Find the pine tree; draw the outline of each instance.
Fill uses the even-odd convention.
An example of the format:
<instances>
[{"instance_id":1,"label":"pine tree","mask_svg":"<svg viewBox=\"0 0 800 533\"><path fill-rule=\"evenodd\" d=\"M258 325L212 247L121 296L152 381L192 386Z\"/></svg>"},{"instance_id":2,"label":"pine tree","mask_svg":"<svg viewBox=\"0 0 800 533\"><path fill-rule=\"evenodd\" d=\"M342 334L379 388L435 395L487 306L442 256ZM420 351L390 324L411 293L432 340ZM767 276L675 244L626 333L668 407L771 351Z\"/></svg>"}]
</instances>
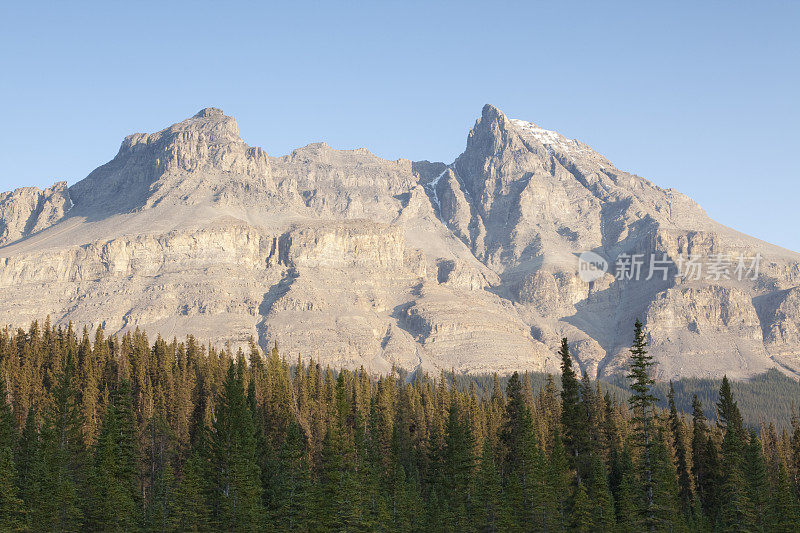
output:
<instances>
[{"instance_id":1,"label":"pine tree","mask_svg":"<svg viewBox=\"0 0 800 533\"><path fill-rule=\"evenodd\" d=\"M743 421L737 403L734 399L731 389L730 382L725 374L722 380L719 392L719 400L717 404L718 419L718 423L722 430L727 433L730 430L736 431L741 438L743 430Z\"/></svg>"},{"instance_id":2,"label":"pine tree","mask_svg":"<svg viewBox=\"0 0 800 533\"><path fill-rule=\"evenodd\" d=\"M16 484L18 491L18 495L23 501L25 506L29 513L28 523L35 528L35 522L32 516L36 514L36 509L45 501L50 499L49 493L42 488L39 483L45 469L42 454L39 413L33 408L28 414L22 433L17 443L15 458L16 472Z\"/></svg>"},{"instance_id":3,"label":"pine tree","mask_svg":"<svg viewBox=\"0 0 800 533\"><path fill-rule=\"evenodd\" d=\"M33 323L29 331L0 329L0 387L9 383L9 399L0 404L0 529L41 531L125 530L414 531L640 530L795 531L800 515L796 490L800 460L800 420L779 436L773 424L764 424L759 437L745 428L728 379L720 386L719 424L710 428L696 397L692 407L691 452L686 444L687 429L672 389L668 411L653 405L644 338L640 328L632 351L634 398L627 410L585 375L579 381L565 342L561 349L565 394L560 398L551 377L535 396L530 383L545 377L529 373L510 377L504 396L499 376L471 377L444 375L433 381L419 372L409 379L397 372L374 381L363 371L335 370L301 362L292 371L274 349L264 360L253 342L249 356L198 344L190 337L183 343L158 339L151 345L141 331L106 338L98 328L91 343L87 334L76 336L73 328L58 329ZM651 505L645 489L652 488Z\"/></svg>"},{"instance_id":4,"label":"pine tree","mask_svg":"<svg viewBox=\"0 0 800 533\"><path fill-rule=\"evenodd\" d=\"M669 407L669 417L668 419L671 432L671 439L675 453L678 489L678 495L683 512L688 516L691 512L691 507L694 500L687 458L687 453L681 420L678 415L677 408L675 402L675 393L672 381L670 381L668 397Z\"/></svg>"},{"instance_id":5,"label":"pine tree","mask_svg":"<svg viewBox=\"0 0 800 533\"><path fill-rule=\"evenodd\" d=\"M579 482L576 488L573 505L571 525L571 530L575 532L588 532L597 531L595 521L595 516L593 515L595 508L590 499L584 484Z\"/></svg>"},{"instance_id":6,"label":"pine tree","mask_svg":"<svg viewBox=\"0 0 800 533\"><path fill-rule=\"evenodd\" d=\"M90 478L90 485L94 493L87 512L92 527L101 530L130 530L138 527L141 507L138 486L138 465L135 420L131 403L131 393L129 383L124 380L114 392L106 409L94 449L94 463Z\"/></svg>"},{"instance_id":7,"label":"pine tree","mask_svg":"<svg viewBox=\"0 0 800 533\"><path fill-rule=\"evenodd\" d=\"M167 461L157 471L150 489L150 496L147 504L145 516L146 529L152 531L166 531L171 525L176 523L172 515L175 509L175 500L177 493L176 481L174 471L171 462Z\"/></svg>"},{"instance_id":8,"label":"pine tree","mask_svg":"<svg viewBox=\"0 0 800 533\"><path fill-rule=\"evenodd\" d=\"M356 463L355 449L348 421L350 407L346 390L344 373L340 373L331 394L333 407L332 418L329 422L327 432L323 441L319 468L317 489L315 497L315 514L312 518L312 528L324 526L340 530L349 530L360 529L364 524L363 510L361 498L362 494Z\"/></svg>"},{"instance_id":9,"label":"pine tree","mask_svg":"<svg viewBox=\"0 0 800 533\"><path fill-rule=\"evenodd\" d=\"M448 506L456 517L462 517L466 518L469 507L473 502L470 493L472 488L471 483L474 465L473 451L475 444L470 428L462 415L459 401L452 401L450 405L445 430L444 446L443 451L444 489L449 498ZM469 524L456 521L453 525L457 529L463 530Z\"/></svg>"},{"instance_id":10,"label":"pine tree","mask_svg":"<svg viewBox=\"0 0 800 533\"><path fill-rule=\"evenodd\" d=\"M271 523L276 530L285 531L293 531L304 530L307 525L307 510L310 503L310 474L307 462L307 457L305 437L299 425L295 422L291 422L288 428L287 436L282 444L278 459L277 470L274 474L270 487L269 506L268 511Z\"/></svg>"},{"instance_id":11,"label":"pine tree","mask_svg":"<svg viewBox=\"0 0 800 533\"><path fill-rule=\"evenodd\" d=\"M561 435L560 429L558 427L554 430L552 449L548 459L547 477L549 488L556 506L557 512L556 520L560 526L565 527L569 522L568 517L570 501L570 487L573 476L569 468L569 463Z\"/></svg>"},{"instance_id":12,"label":"pine tree","mask_svg":"<svg viewBox=\"0 0 800 533\"><path fill-rule=\"evenodd\" d=\"M585 408L581 402L580 391L580 385L573 367L567 339L563 337L560 351L562 375L562 386L561 397L562 401L561 418L564 434L564 442L571 465L577 472L577 480L579 484L587 472L589 459L585 456L589 446L588 425Z\"/></svg>"},{"instance_id":13,"label":"pine tree","mask_svg":"<svg viewBox=\"0 0 800 533\"><path fill-rule=\"evenodd\" d=\"M774 496L771 500L770 512L767 518L768 530L772 532L776 532L792 533L797 531L797 525L800 520L800 505L792 488L787 471L786 466L781 462L773 489Z\"/></svg>"},{"instance_id":14,"label":"pine tree","mask_svg":"<svg viewBox=\"0 0 800 533\"><path fill-rule=\"evenodd\" d=\"M650 531L654 531L657 525L656 520L654 496L654 472L653 449L654 438L652 425L654 420L652 412L656 399L651 392L651 387L655 381L649 376L649 367L653 365L652 357L647 354L645 337L642 324L638 319L635 324L633 345L631 351L630 373L627 378L632 380L631 388L633 393L629 400L630 405L634 415L633 420L637 426L636 443L642 449L641 468L640 466L645 502L643 510L646 526Z\"/></svg>"},{"instance_id":15,"label":"pine tree","mask_svg":"<svg viewBox=\"0 0 800 533\"><path fill-rule=\"evenodd\" d=\"M343 429L339 424L331 423L323 441L320 466L312 520L314 529L322 527L345 531L359 528L362 519L361 512L360 490L353 462L352 447L347 441L347 435L343 434Z\"/></svg>"},{"instance_id":16,"label":"pine tree","mask_svg":"<svg viewBox=\"0 0 800 533\"><path fill-rule=\"evenodd\" d=\"M241 364L238 370L232 361L229 366L217 407L209 447L212 482L211 491L212 522L215 528L233 531L253 531L260 527L263 517L261 494L260 470L257 463L256 437L253 420L245 395Z\"/></svg>"},{"instance_id":17,"label":"pine tree","mask_svg":"<svg viewBox=\"0 0 800 533\"><path fill-rule=\"evenodd\" d=\"M661 531L680 531L684 529L686 519L686 515L681 512L681 505L679 497L679 490L674 467L665 441L666 437L663 431L658 431L654 436L651 456L653 477L653 503L649 510L654 530Z\"/></svg>"},{"instance_id":18,"label":"pine tree","mask_svg":"<svg viewBox=\"0 0 800 533\"><path fill-rule=\"evenodd\" d=\"M707 517L713 518L718 503L717 494L717 469L716 450L710 438L708 427L701 403L695 393L692 404L693 410L693 422L691 446L692 450L692 473L698 497L703 511Z\"/></svg>"},{"instance_id":19,"label":"pine tree","mask_svg":"<svg viewBox=\"0 0 800 533\"><path fill-rule=\"evenodd\" d=\"M609 488L605 467L602 461L599 457L593 457L592 462L592 468L586 482L587 488L587 494L593 506L592 516L593 526L594 530L606 531L610 531L614 529L616 521L613 498Z\"/></svg>"},{"instance_id":20,"label":"pine tree","mask_svg":"<svg viewBox=\"0 0 800 533\"><path fill-rule=\"evenodd\" d=\"M503 495L501 477L496 467L494 453L490 441L486 440L483 444L479 468L475 480L475 490L476 504L474 508L475 520L477 530L481 532L492 533L505 530L509 527L507 512Z\"/></svg>"},{"instance_id":21,"label":"pine tree","mask_svg":"<svg viewBox=\"0 0 800 533\"><path fill-rule=\"evenodd\" d=\"M720 398L717 405L719 420L718 424L724 432L722 447L721 468L722 476L719 488L720 500L721 504L718 519L719 528L723 531L734 531L749 530L755 527L755 511L745 488L744 465L744 433L741 416L737 404L733 399L729 381L725 375L720 388Z\"/></svg>"},{"instance_id":22,"label":"pine tree","mask_svg":"<svg viewBox=\"0 0 800 533\"><path fill-rule=\"evenodd\" d=\"M635 474L633 461L629 450L625 446L618 455L613 467L613 489L617 527L619 531L637 531L641 529L642 523L639 506L639 494L637 490L638 483Z\"/></svg>"},{"instance_id":23,"label":"pine tree","mask_svg":"<svg viewBox=\"0 0 800 533\"><path fill-rule=\"evenodd\" d=\"M206 496L208 491L206 475L209 470L208 465L204 464L202 451L203 444L199 444L191 453L183 466L180 478L176 485L174 498L169 502L170 509L169 514L170 529L175 530L197 532L209 530L208 504ZM202 438L197 439L202 442Z\"/></svg>"},{"instance_id":24,"label":"pine tree","mask_svg":"<svg viewBox=\"0 0 800 533\"><path fill-rule=\"evenodd\" d=\"M14 416L10 406L7 401L5 382L4 376L0 376L0 528L4 531L14 531L22 529L24 524L23 501L19 498L15 482L16 472L13 455L16 439L16 434Z\"/></svg>"},{"instance_id":25,"label":"pine tree","mask_svg":"<svg viewBox=\"0 0 800 533\"><path fill-rule=\"evenodd\" d=\"M31 471L28 482L32 495L30 503L32 528L39 530L49 530L66 531L79 529L83 518L81 509L80 493L85 491L86 480L82 478L87 459L82 436L82 422L80 406L75 388L74 367L69 354L52 391L53 401L44 421L38 445L32 445Z\"/></svg>"},{"instance_id":26,"label":"pine tree","mask_svg":"<svg viewBox=\"0 0 800 533\"><path fill-rule=\"evenodd\" d=\"M766 525L765 518L768 514L769 490L766 465L764 459L761 442L755 432L751 430L748 443L744 452L744 470L747 494L754 511L754 524L756 530L763 531Z\"/></svg>"},{"instance_id":27,"label":"pine tree","mask_svg":"<svg viewBox=\"0 0 800 533\"><path fill-rule=\"evenodd\" d=\"M558 519L558 505L556 495L547 481L546 460L543 452L537 442L530 411L517 372L509 380L506 391L507 396L506 413L501 439L505 449L505 462L504 467L510 511L519 528L531 526L549 530Z\"/></svg>"}]
</instances>

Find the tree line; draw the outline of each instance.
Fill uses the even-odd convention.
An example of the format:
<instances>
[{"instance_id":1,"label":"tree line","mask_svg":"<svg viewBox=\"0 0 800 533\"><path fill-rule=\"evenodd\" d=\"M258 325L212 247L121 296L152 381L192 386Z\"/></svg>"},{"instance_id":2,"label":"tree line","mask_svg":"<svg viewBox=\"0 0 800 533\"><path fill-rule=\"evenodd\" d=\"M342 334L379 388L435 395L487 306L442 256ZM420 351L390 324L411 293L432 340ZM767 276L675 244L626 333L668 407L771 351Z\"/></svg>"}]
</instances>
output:
<instances>
[{"instance_id":1,"label":"tree line","mask_svg":"<svg viewBox=\"0 0 800 533\"><path fill-rule=\"evenodd\" d=\"M248 351L205 347L190 336L183 342L149 339L139 330L116 337L52 326L48 320L24 330L0 330L0 530L7 531L460 531L796 531L800 525L800 423L780 430L770 423L754 429L745 425L727 377L722 380L716 405L704 405L695 397L691 414L678 411L672 390L667 408L658 408L642 324L636 323L627 381L630 397L621 400L575 369L566 338L560 349L562 372L534 390L529 374L514 373L502 386L498 375L487 388L446 373L436 377L370 376L366 371L334 370L309 360L286 361L276 346L265 355L252 340ZM706 418L704 410L716 410L715 423Z\"/></svg>"}]
</instances>

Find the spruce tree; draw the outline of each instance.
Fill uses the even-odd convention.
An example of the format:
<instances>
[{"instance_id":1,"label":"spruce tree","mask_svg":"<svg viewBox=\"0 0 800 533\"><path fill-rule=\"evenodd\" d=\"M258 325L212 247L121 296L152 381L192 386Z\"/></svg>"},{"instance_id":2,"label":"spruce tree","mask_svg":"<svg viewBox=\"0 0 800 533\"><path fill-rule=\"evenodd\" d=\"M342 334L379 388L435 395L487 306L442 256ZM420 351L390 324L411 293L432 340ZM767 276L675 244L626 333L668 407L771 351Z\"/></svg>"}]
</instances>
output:
<instances>
[{"instance_id":1,"label":"spruce tree","mask_svg":"<svg viewBox=\"0 0 800 533\"><path fill-rule=\"evenodd\" d=\"M565 394L560 399L551 378L537 396L531 394L535 374L511 376L505 399L499 376L469 377L446 375L434 381L419 373L408 380L394 373L374 381L364 373L307 366L301 361L291 371L275 349L265 361L253 344L248 365L243 354L199 345L190 337L183 343L158 338L152 346L141 331L107 338L96 330L93 344L70 328L56 330L33 323L29 331L0 330L0 387L10 380L12 393L0 407L0 528L37 531L118 530L442 531L612 530L795 531L800 517L796 480L800 462L800 421L779 436L773 423L764 425L759 438L746 428L727 379L720 386L719 425L710 428L696 397L693 405L690 452L686 444L686 427L672 391L668 411L653 405L644 339L639 328L633 350L634 400L627 410L585 376L579 381L566 345L561 348ZM649 460L644 421L649 431ZM653 489L649 507L646 487ZM686 515L688 499L694 512Z\"/></svg>"},{"instance_id":2,"label":"spruce tree","mask_svg":"<svg viewBox=\"0 0 800 533\"><path fill-rule=\"evenodd\" d=\"M682 422L679 417L675 401L675 393L672 381L670 381L669 386L668 400L669 404L669 423L672 443L675 454L678 489L678 495L683 512L688 516L691 512L691 508L694 500L687 458L687 451L685 443Z\"/></svg>"},{"instance_id":3,"label":"spruce tree","mask_svg":"<svg viewBox=\"0 0 800 533\"><path fill-rule=\"evenodd\" d=\"M175 530L193 532L207 531L209 527L208 505L208 481L206 475L210 470L203 460L202 445L192 450L188 458L183 465L180 477L176 485L174 498L169 502L170 508L169 517L170 529Z\"/></svg>"},{"instance_id":4,"label":"spruce tree","mask_svg":"<svg viewBox=\"0 0 800 533\"><path fill-rule=\"evenodd\" d=\"M635 474L633 461L630 452L627 447L623 447L614 464L613 473L615 482L613 491L615 504L615 514L618 531L637 531L641 529L643 522L640 515L638 481Z\"/></svg>"},{"instance_id":5,"label":"spruce tree","mask_svg":"<svg viewBox=\"0 0 800 533\"><path fill-rule=\"evenodd\" d=\"M304 530L307 526L307 513L310 502L310 474L307 458L307 449L304 435L300 426L295 422L290 422L287 434L282 444L278 457L277 470L271 479L268 513L272 527L280 531L291 531Z\"/></svg>"},{"instance_id":6,"label":"spruce tree","mask_svg":"<svg viewBox=\"0 0 800 533\"><path fill-rule=\"evenodd\" d=\"M630 405L633 412L633 420L636 425L636 444L642 449L640 472L643 483L643 490L645 501L643 510L646 527L653 532L657 525L655 510L654 493L654 471L653 448L654 443L653 424L653 409L656 399L650 390L655 381L649 376L649 368L654 364L646 349L647 344L641 322L637 319L634 329L634 340L631 352L630 372L627 378L632 380L631 387L633 393L629 400Z\"/></svg>"},{"instance_id":7,"label":"spruce tree","mask_svg":"<svg viewBox=\"0 0 800 533\"><path fill-rule=\"evenodd\" d=\"M560 428L556 428L554 432L552 448L547 463L547 477L549 488L556 506L557 512L557 519L558 525L565 527L569 522L568 518L570 502L570 488L573 475L569 468L569 463L561 434Z\"/></svg>"},{"instance_id":8,"label":"spruce tree","mask_svg":"<svg viewBox=\"0 0 800 533\"><path fill-rule=\"evenodd\" d=\"M473 454L475 444L470 427L461 412L460 401L454 400L450 405L445 431L443 454L444 484L443 488L449 497L448 506L457 518L462 517L466 518L469 507L473 503L471 495L471 482L475 460ZM458 529L463 529L467 527L467 523L461 523L457 520L453 525Z\"/></svg>"},{"instance_id":9,"label":"spruce tree","mask_svg":"<svg viewBox=\"0 0 800 533\"><path fill-rule=\"evenodd\" d=\"M545 529L551 528L558 520L558 504L556 495L547 479L546 458L537 441L531 415L518 374L514 373L509 380L506 390L507 397L506 412L501 438L505 451L505 463L504 470L506 479L509 507L512 517L520 527L530 526Z\"/></svg>"},{"instance_id":10,"label":"spruce tree","mask_svg":"<svg viewBox=\"0 0 800 533\"><path fill-rule=\"evenodd\" d=\"M38 445L33 445L35 457L28 485L35 494L29 505L31 512L31 524L34 529L66 531L79 529L83 518L80 495L86 492L86 480L83 476L87 459L81 431L83 425L75 385L74 367L69 354L52 391L53 402L45 417Z\"/></svg>"},{"instance_id":11,"label":"spruce tree","mask_svg":"<svg viewBox=\"0 0 800 533\"><path fill-rule=\"evenodd\" d=\"M585 408L581 402L579 381L573 367L567 339L563 337L559 354L561 359L562 381L561 399L562 399L561 419L564 432L564 442L571 466L576 470L579 484L587 469L588 459L584 456L589 446L588 427Z\"/></svg>"},{"instance_id":12,"label":"spruce tree","mask_svg":"<svg viewBox=\"0 0 800 533\"><path fill-rule=\"evenodd\" d=\"M703 511L707 517L712 517L717 505L717 466L715 449L710 439L708 425L703 411L701 402L695 393L692 404L693 416L691 448L692 454L692 473L697 494Z\"/></svg>"},{"instance_id":13,"label":"spruce tree","mask_svg":"<svg viewBox=\"0 0 800 533\"><path fill-rule=\"evenodd\" d=\"M593 506L592 517L593 525L595 530L610 531L614 529L616 521L613 498L609 488L605 467L602 461L599 457L592 457L592 467L586 482L587 488L587 494Z\"/></svg>"},{"instance_id":14,"label":"spruce tree","mask_svg":"<svg viewBox=\"0 0 800 533\"><path fill-rule=\"evenodd\" d=\"M347 422L350 408L345 388L344 373L340 373L332 392L333 411L322 446L312 524L312 528L322 527L348 531L362 528L364 524L363 520L360 482L356 467L355 449L350 428Z\"/></svg>"},{"instance_id":15,"label":"spruce tree","mask_svg":"<svg viewBox=\"0 0 800 533\"><path fill-rule=\"evenodd\" d=\"M583 533L597 531L594 513L596 509L590 499L587 491L583 483L579 482L577 485L572 508L570 527L571 531Z\"/></svg>"},{"instance_id":16,"label":"spruce tree","mask_svg":"<svg viewBox=\"0 0 800 533\"><path fill-rule=\"evenodd\" d=\"M769 492L767 470L762 451L762 443L752 429L744 453L744 470L747 494L753 509L755 529L762 531L769 525L764 520L768 515Z\"/></svg>"},{"instance_id":17,"label":"spruce tree","mask_svg":"<svg viewBox=\"0 0 800 533\"><path fill-rule=\"evenodd\" d=\"M653 525L653 529L659 531L682 531L685 527L687 515L682 512L679 494L679 490L674 466L667 448L665 431L657 431L654 435L654 439L651 456L653 476L653 503L649 510L650 514L648 518Z\"/></svg>"},{"instance_id":18,"label":"spruce tree","mask_svg":"<svg viewBox=\"0 0 800 533\"><path fill-rule=\"evenodd\" d=\"M140 524L141 510L139 487L136 430L129 383L124 380L113 393L105 412L94 449L94 466L89 480L94 494L87 512L91 527L101 530L129 530L137 528Z\"/></svg>"},{"instance_id":19,"label":"spruce tree","mask_svg":"<svg viewBox=\"0 0 800 533\"><path fill-rule=\"evenodd\" d=\"M23 501L19 498L16 483L16 471L13 453L16 441L16 434L14 416L10 406L7 402L5 380L4 376L0 375L0 529L7 531L14 531L22 529L25 523L23 509Z\"/></svg>"},{"instance_id":20,"label":"spruce tree","mask_svg":"<svg viewBox=\"0 0 800 533\"><path fill-rule=\"evenodd\" d=\"M737 531L750 529L755 527L755 510L745 487L744 464L745 433L743 429L742 420L737 403L733 398L729 381L725 375L722 381L719 394L720 398L717 406L719 419L718 423L724 434L721 453L721 478L719 488L720 506L718 518L718 525L722 531Z\"/></svg>"},{"instance_id":21,"label":"spruce tree","mask_svg":"<svg viewBox=\"0 0 800 533\"><path fill-rule=\"evenodd\" d=\"M772 532L792 533L797 531L797 525L800 520L800 504L795 493L792 489L792 485L789 478L785 464L781 463L777 475L773 490L774 495L771 499L770 511L767 518L768 530Z\"/></svg>"},{"instance_id":22,"label":"spruce tree","mask_svg":"<svg viewBox=\"0 0 800 533\"><path fill-rule=\"evenodd\" d=\"M494 453L490 441L486 440L483 444L479 467L475 480L475 486L474 490L476 501L474 508L475 523L478 531L488 533L493 533L506 530L509 526L507 512L503 496L502 481L496 466Z\"/></svg>"},{"instance_id":23,"label":"spruce tree","mask_svg":"<svg viewBox=\"0 0 800 533\"><path fill-rule=\"evenodd\" d=\"M211 519L214 527L225 530L252 531L259 529L263 518L263 509L261 499L261 490L260 471L257 461L256 436L252 415L246 400L241 366L237 369L232 361L229 366L217 407L210 440L211 493L212 513Z\"/></svg>"}]
</instances>

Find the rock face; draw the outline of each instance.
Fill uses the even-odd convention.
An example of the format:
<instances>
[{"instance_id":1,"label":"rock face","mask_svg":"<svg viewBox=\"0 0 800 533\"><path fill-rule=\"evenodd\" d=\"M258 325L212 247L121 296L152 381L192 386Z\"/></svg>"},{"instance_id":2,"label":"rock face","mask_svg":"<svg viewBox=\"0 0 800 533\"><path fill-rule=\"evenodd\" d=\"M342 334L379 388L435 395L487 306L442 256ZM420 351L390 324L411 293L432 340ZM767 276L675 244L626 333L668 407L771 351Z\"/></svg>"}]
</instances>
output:
<instances>
[{"instance_id":1,"label":"rock face","mask_svg":"<svg viewBox=\"0 0 800 533\"><path fill-rule=\"evenodd\" d=\"M37 232L50 226L62 219L72 205L66 182L58 182L44 190L33 187L27 187L0 194L0 247Z\"/></svg>"},{"instance_id":2,"label":"rock face","mask_svg":"<svg viewBox=\"0 0 800 533\"><path fill-rule=\"evenodd\" d=\"M0 195L0 322L20 327L48 314L56 324L102 325L108 333L137 328L170 337L191 333L208 342L243 345L253 336L264 348L277 340L284 350L327 363L387 372L394 366L408 370L484 372L526 369L552 371L558 368L555 352L562 336L569 337L578 365L594 377L624 369L634 319L643 319L660 376L749 376L773 367L800 374L800 256L715 224L691 199L620 170L586 145L486 106L468 137L466 151L451 164L380 159L364 149L340 152L320 142L274 158L240 140L236 121L213 107L157 133L128 135L115 158L69 188L61 182L43 191L29 187ZM760 256L759 271L731 276L738 265L731 259L725 272L694 278L688 269L693 260ZM578 255L589 250L613 267L589 281L579 274ZM639 280L614 273L617 260L638 255L645 258Z\"/></svg>"}]
</instances>

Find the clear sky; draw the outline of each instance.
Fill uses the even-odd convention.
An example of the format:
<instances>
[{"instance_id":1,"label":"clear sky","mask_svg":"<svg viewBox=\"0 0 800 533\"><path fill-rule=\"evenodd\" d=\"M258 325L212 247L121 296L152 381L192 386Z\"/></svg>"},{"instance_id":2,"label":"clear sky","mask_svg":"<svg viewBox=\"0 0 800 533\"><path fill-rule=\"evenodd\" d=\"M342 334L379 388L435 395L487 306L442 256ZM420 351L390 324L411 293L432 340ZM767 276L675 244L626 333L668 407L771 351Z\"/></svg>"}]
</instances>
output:
<instances>
[{"instance_id":1,"label":"clear sky","mask_svg":"<svg viewBox=\"0 0 800 533\"><path fill-rule=\"evenodd\" d=\"M800 2L485 2L405 2L158 3L2 2L0 8L0 100L3 104L0 138L0 189L48 185L58 179L74 183L114 156L125 134L156 131L212 105L237 118L243 140L278 156L310 142L325 141L336 148L366 147L382 157L452 161L464 148L467 134L485 103L491 103L510 115L585 141L622 168L692 196L719 222L800 252Z\"/></svg>"}]
</instances>

